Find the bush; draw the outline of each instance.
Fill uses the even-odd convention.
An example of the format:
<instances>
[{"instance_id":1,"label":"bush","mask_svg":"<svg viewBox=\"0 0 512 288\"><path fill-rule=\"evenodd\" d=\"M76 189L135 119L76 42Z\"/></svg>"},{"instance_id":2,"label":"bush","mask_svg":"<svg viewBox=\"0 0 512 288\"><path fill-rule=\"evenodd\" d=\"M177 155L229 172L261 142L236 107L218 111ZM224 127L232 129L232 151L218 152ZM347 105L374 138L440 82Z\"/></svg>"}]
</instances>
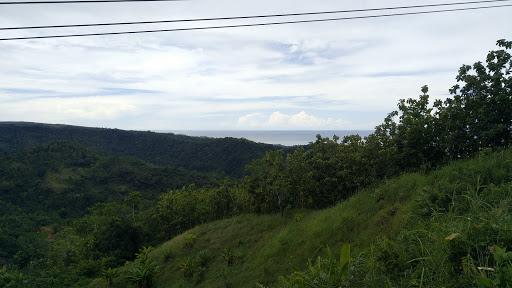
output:
<instances>
[{"instance_id":1,"label":"bush","mask_svg":"<svg viewBox=\"0 0 512 288\"><path fill-rule=\"evenodd\" d=\"M7 267L3 267L1 268L0 269L0 287L9 288L20 288L25 287L23 274L17 271L13 271L6 268Z\"/></svg>"},{"instance_id":2,"label":"bush","mask_svg":"<svg viewBox=\"0 0 512 288\"><path fill-rule=\"evenodd\" d=\"M108 288L113 287L114 279L118 277L119 275L119 271L111 268L109 268L102 271L101 276L105 281L106 283L106 287Z\"/></svg>"},{"instance_id":3,"label":"bush","mask_svg":"<svg viewBox=\"0 0 512 288\"><path fill-rule=\"evenodd\" d=\"M174 258L175 254L173 249L169 248L168 248L163 251L163 258L165 262L168 262Z\"/></svg>"},{"instance_id":4,"label":"bush","mask_svg":"<svg viewBox=\"0 0 512 288\"><path fill-rule=\"evenodd\" d=\"M137 258L133 264L133 267L129 271L129 275L126 277L139 288L151 288L153 284L153 279L159 268L150 258L149 255L153 248L149 248L143 247L139 253L137 253Z\"/></svg>"},{"instance_id":5,"label":"bush","mask_svg":"<svg viewBox=\"0 0 512 288\"><path fill-rule=\"evenodd\" d=\"M196 235L192 233L187 233L183 238L183 248L186 249L192 249L195 244L197 240L197 235Z\"/></svg>"},{"instance_id":6,"label":"bush","mask_svg":"<svg viewBox=\"0 0 512 288\"><path fill-rule=\"evenodd\" d=\"M187 279L191 279L195 278L197 284L203 280L204 274L207 270L209 265L212 258L208 250L203 250L199 252L199 253L192 257L188 257L182 262L179 269L183 272L183 276Z\"/></svg>"},{"instance_id":7,"label":"bush","mask_svg":"<svg viewBox=\"0 0 512 288\"><path fill-rule=\"evenodd\" d=\"M470 258L466 261L465 270L466 274L470 274L476 280L475 282L480 286L486 288L508 288L512 287L512 252L508 252L503 248L496 246L490 248L492 253L494 262L494 267L477 267Z\"/></svg>"},{"instance_id":8,"label":"bush","mask_svg":"<svg viewBox=\"0 0 512 288\"><path fill-rule=\"evenodd\" d=\"M222 253L222 257L224 260L226 265L229 267L234 265L239 257L236 254L231 248L225 248Z\"/></svg>"},{"instance_id":9,"label":"bush","mask_svg":"<svg viewBox=\"0 0 512 288\"><path fill-rule=\"evenodd\" d=\"M278 286L280 288L307 288L314 287L319 288L350 287L348 282L350 277L350 268L351 262L350 245L346 244L342 247L339 257L335 257L329 250L327 257L318 257L315 263L309 262L307 269L303 272L296 272L289 276L280 278Z\"/></svg>"}]
</instances>

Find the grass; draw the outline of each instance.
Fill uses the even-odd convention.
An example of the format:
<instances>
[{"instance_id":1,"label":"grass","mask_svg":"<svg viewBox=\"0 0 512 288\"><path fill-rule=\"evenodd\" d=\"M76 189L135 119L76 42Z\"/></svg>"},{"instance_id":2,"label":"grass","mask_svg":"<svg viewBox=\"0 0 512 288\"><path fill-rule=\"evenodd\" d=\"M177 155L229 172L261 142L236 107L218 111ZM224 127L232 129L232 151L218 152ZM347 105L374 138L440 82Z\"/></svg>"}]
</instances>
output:
<instances>
[{"instance_id":1,"label":"grass","mask_svg":"<svg viewBox=\"0 0 512 288\"><path fill-rule=\"evenodd\" d=\"M320 211L299 211L283 217L279 215L244 215L199 226L158 247L152 255L161 268L155 282L157 287L255 287L257 283L268 285L274 283L279 275L284 275L299 269L303 269L309 259L325 253L327 246L337 250L344 243L359 243L353 247L364 247L371 243L371 239L396 233L404 227L410 209L409 205L402 205L398 208L397 202L411 204L409 187L417 186L422 179L420 175L408 175L406 180L399 179L389 182L379 190L367 191L333 208ZM187 279L179 267L190 258L207 249L213 255L206 272L201 279ZM396 190L396 182L408 182L403 193L393 193L393 197L380 197L392 190ZM231 250L235 257L233 265L228 265L223 256L226 250ZM190 247L190 235L195 238L194 245ZM171 252L172 258L166 257Z\"/></svg>"},{"instance_id":2,"label":"grass","mask_svg":"<svg viewBox=\"0 0 512 288\"><path fill-rule=\"evenodd\" d=\"M426 174L413 173L403 175L362 191L350 199L332 208L318 211L294 211L283 217L279 215L244 215L199 226L165 243L154 250L151 256L160 268L155 280L155 287L256 287L259 284L274 286L280 276L305 269L309 260L326 253L327 247L337 252L346 243L350 244L354 255L362 255L366 257L364 278L353 287L460 287L462 282L467 287L477 287L475 275L469 275L468 260L478 265L494 266L489 247L496 245L512 248L512 186L512 149L500 152L483 154L471 160L455 162L439 170ZM197 266L193 277L184 277L183 264L207 253L207 262Z\"/></svg>"}]
</instances>

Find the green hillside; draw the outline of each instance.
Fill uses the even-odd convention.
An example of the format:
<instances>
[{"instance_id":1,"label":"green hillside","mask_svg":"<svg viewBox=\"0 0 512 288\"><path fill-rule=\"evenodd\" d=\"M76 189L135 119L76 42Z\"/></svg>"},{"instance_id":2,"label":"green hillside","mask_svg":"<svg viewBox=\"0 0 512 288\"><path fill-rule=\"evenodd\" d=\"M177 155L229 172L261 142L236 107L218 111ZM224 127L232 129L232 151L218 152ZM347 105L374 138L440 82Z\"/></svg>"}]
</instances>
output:
<instances>
[{"instance_id":1,"label":"green hillside","mask_svg":"<svg viewBox=\"0 0 512 288\"><path fill-rule=\"evenodd\" d=\"M162 192L192 184L203 186L210 185L216 181L216 176L191 171L181 168L151 165L136 159L124 157L108 156L94 152L79 145L63 142L57 142L21 151L11 155L0 155L0 244L0 263L5 262L10 263L13 259L21 263L27 263L44 251L43 247L38 247L36 243L46 245L36 233L42 229L51 230L54 234L56 225L67 223L71 220L88 214L90 208L99 203L123 202L133 194L140 195L142 203L153 203Z\"/></svg>"},{"instance_id":2,"label":"green hillside","mask_svg":"<svg viewBox=\"0 0 512 288\"><path fill-rule=\"evenodd\" d=\"M84 146L101 152L119 156L131 156L158 165L168 165L201 171L212 171L221 172L231 176L241 176L247 163L262 156L267 151L272 150L276 146L252 142L248 140L231 138L218 139L199 137L191 137L166 133L157 133L145 131L129 131L114 129L93 128L65 125L56 125L20 122L0 122L0 153L9 153L57 141L77 142Z\"/></svg>"},{"instance_id":3,"label":"green hillside","mask_svg":"<svg viewBox=\"0 0 512 288\"><path fill-rule=\"evenodd\" d=\"M510 246L512 242L512 149L486 155L482 154L472 160L456 162L436 171L426 174L406 174L366 190L333 208L313 212L303 211L291 212L283 217L278 215L245 215L196 227L160 246L150 253L150 257L159 267L154 287L257 287L256 284L275 285L278 277L306 267L308 260L326 254L326 246L337 252L344 243L351 243L354 265L351 269L350 287L484 287L475 283L484 274L491 278L493 273L480 273L476 267L493 267L497 265L491 254L495 246ZM122 276L114 282L119 287L129 287ZM121 275L127 275L132 264L121 269ZM104 280L98 280L90 287L98 287Z\"/></svg>"},{"instance_id":4,"label":"green hillside","mask_svg":"<svg viewBox=\"0 0 512 288\"><path fill-rule=\"evenodd\" d=\"M13 205L22 207L28 210L37 211L41 210L61 213L63 217L74 215L83 215L86 208L96 203L122 199L131 192L137 191L142 193L146 199L155 198L162 192L181 187L188 184L206 185L213 182L214 177L180 168L150 165L137 159L124 157L108 156L94 152L79 145L63 142L58 142L40 146L10 155L0 156L0 199Z\"/></svg>"},{"instance_id":5,"label":"green hillside","mask_svg":"<svg viewBox=\"0 0 512 288\"><path fill-rule=\"evenodd\" d=\"M263 151L269 147L242 140L217 140L141 132L21 123L0 124L0 171L0 287L18 288L121 287L250 287L305 288L378 287L461 287L512 288L512 246L512 54L512 41L498 40L498 50L489 52L485 62L462 66L447 100L430 99L428 86L422 86L420 97L399 100L398 105L369 136L319 137L313 144L288 151L283 149ZM219 173L245 177L220 179ZM258 157L242 169L242 163ZM71 140L49 144L49 140ZM83 142L85 148L73 142Z\"/></svg>"}]
</instances>

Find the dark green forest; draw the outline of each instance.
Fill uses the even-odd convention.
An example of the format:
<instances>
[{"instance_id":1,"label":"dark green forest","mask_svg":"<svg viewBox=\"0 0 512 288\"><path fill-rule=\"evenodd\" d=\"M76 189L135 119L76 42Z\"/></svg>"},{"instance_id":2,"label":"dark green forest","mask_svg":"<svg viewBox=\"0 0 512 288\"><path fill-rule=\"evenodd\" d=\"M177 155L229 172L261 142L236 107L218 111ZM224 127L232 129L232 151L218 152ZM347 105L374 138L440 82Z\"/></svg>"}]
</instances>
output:
<instances>
[{"instance_id":1,"label":"dark green forest","mask_svg":"<svg viewBox=\"0 0 512 288\"><path fill-rule=\"evenodd\" d=\"M0 153L10 153L58 141L77 143L96 151L115 156L129 156L138 158L143 161L157 165L167 165L205 172L214 172L223 173L229 176L238 177L242 175L244 166L250 161L260 157L267 151L273 149L272 145L256 143L247 140L231 138L218 139L199 137L192 137L167 133L158 133L146 131L128 131L116 129L91 128L63 125L55 125L18 122L0 122Z\"/></svg>"},{"instance_id":2,"label":"dark green forest","mask_svg":"<svg viewBox=\"0 0 512 288\"><path fill-rule=\"evenodd\" d=\"M430 97L428 86L422 86L417 96L399 101L397 106L369 136L321 137L309 145L292 149L253 143L245 140L196 138L155 133L32 124L0 124L0 202L2 206L0 218L0 286L5 287L415 287L512 287L512 191L512 158L510 148L512 135L512 41L498 40L496 50L490 51L484 61L460 67L448 99L441 100Z\"/></svg>"}]
</instances>

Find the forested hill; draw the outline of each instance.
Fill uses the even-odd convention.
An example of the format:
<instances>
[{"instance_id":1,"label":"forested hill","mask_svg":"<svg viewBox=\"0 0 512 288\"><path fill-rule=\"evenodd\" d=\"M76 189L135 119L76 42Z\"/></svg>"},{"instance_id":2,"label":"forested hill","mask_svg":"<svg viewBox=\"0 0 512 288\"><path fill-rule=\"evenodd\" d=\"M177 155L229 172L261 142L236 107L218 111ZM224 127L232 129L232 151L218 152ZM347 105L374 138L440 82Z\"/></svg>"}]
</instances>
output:
<instances>
[{"instance_id":1,"label":"forested hill","mask_svg":"<svg viewBox=\"0 0 512 288\"><path fill-rule=\"evenodd\" d=\"M241 176L247 163L262 156L266 152L271 150L276 146L252 142L248 140L231 138L218 139L194 137L164 133L160 133L140 131L128 131L115 129L92 128L64 125L56 125L21 122L0 122L0 153L9 153L56 141L66 141L77 142L86 147L114 155L132 156L157 165L170 165L200 171L221 172L231 176Z\"/></svg>"},{"instance_id":2,"label":"forested hill","mask_svg":"<svg viewBox=\"0 0 512 288\"><path fill-rule=\"evenodd\" d=\"M357 135L319 139L310 145L289 151L273 150L248 165L246 175L240 179L219 179L217 173L202 173L175 166L222 171L237 175L244 162L273 147L235 139L216 140L153 133L34 124L6 123L0 127L0 287L25 288L112 287L255 287L256 283L279 288L374 287L464 287L511 288L512 277L512 208L512 54L512 41L498 40L498 50L489 52L484 62L461 66L448 99L431 101L428 86L422 87L419 97L399 100L398 107L365 139ZM175 165L151 165L142 160L110 154L126 154L159 163L167 162ZM100 154L69 141L103 150ZM32 145L38 147L13 152Z\"/></svg>"},{"instance_id":3,"label":"forested hill","mask_svg":"<svg viewBox=\"0 0 512 288\"><path fill-rule=\"evenodd\" d=\"M111 156L93 152L77 144L64 142L55 142L6 155L0 155L0 264L13 262L26 266L39 257L45 250L48 244L39 232L43 229L50 229L51 233L58 231L57 226L88 214L93 208L110 203L117 203L122 207L130 206L131 212L158 199L160 193L188 185L209 186L217 182L216 175L212 175L168 166L157 166L129 157ZM0 288L2 283L0 270Z\"/></svg>"},{"instance_id":4,"label":"forested hill","mask_svg":"<svg viewBox=\"0 0 512 288\"><path fill-rule=\"evenodd\" d=\"M64 142L56 142L46 145L42 145L10 155L0 156L0 202L8 203L26 211L35 212L43 211L45 213L54 212L63 218L75 217L85 214L88 208L97 203L103 203L115 200L123 200L131 192L140 192L142 197L149 199L156 199L160 193L188 185L208 186L216 182L216 176L175 167L150 165L140 160L128 157L107 156L93 152L76 144Z\"/></svg>"}]
</instances>

